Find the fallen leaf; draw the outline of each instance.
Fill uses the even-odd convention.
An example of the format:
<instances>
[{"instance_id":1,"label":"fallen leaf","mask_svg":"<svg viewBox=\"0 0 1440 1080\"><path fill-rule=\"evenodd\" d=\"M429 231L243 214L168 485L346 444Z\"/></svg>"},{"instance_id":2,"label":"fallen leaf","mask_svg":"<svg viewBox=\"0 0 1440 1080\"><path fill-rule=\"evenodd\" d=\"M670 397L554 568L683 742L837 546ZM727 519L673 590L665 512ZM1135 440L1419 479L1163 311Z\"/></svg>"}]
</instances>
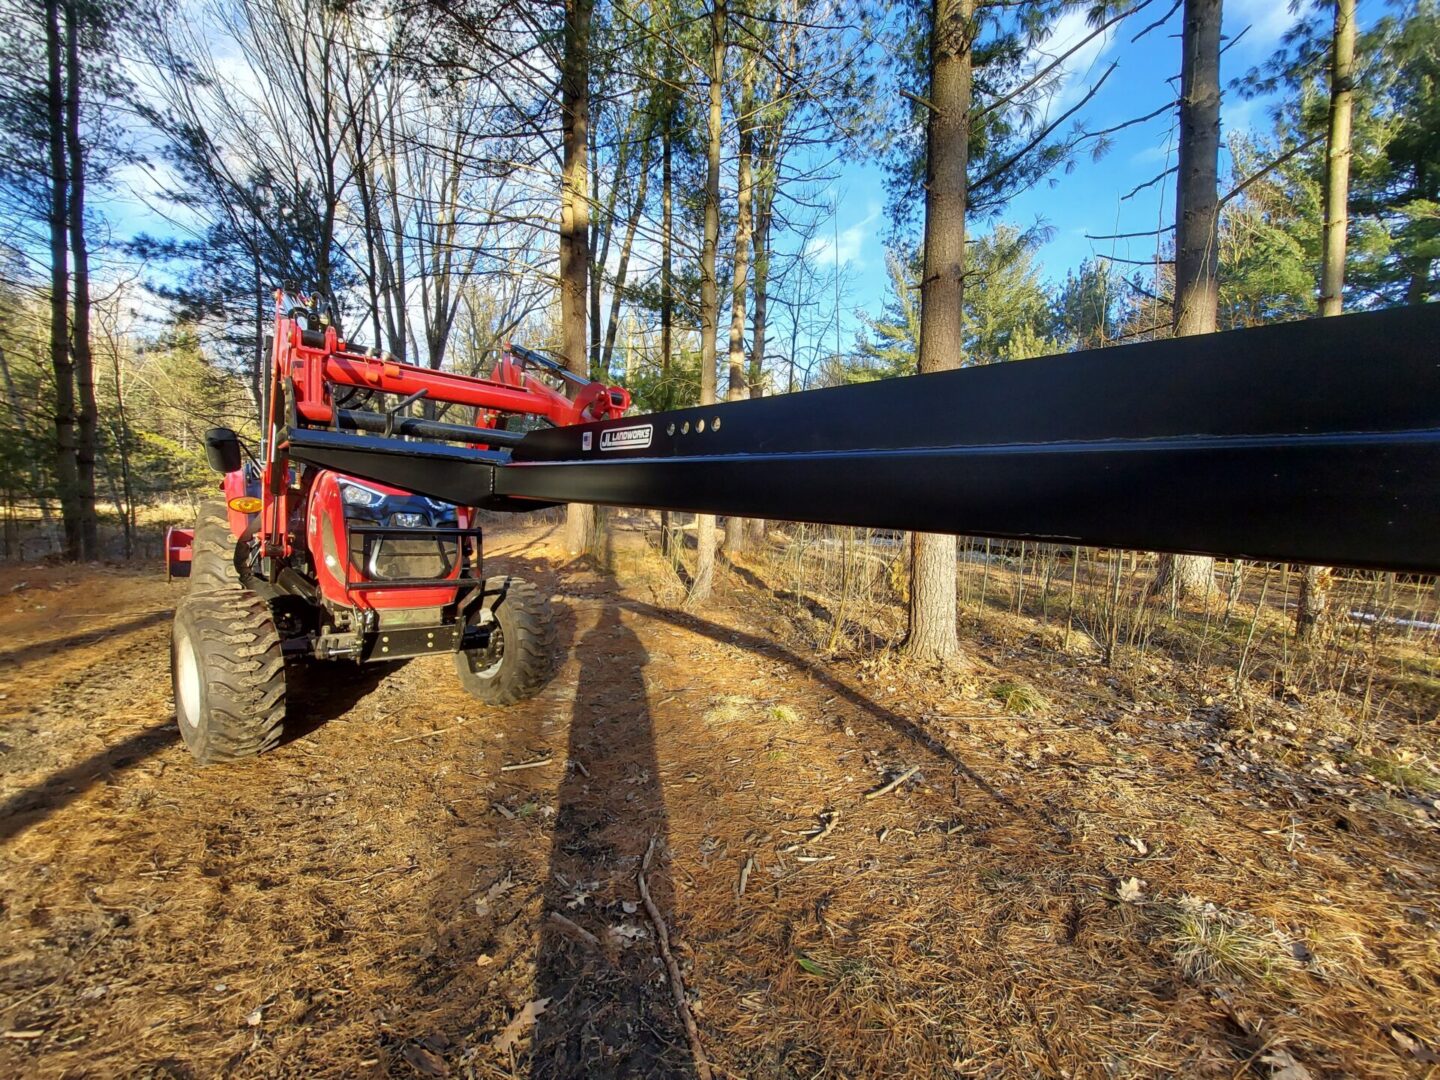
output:
<instances>
[{"instance_id":1,"label":"fallen leaf","mask_svg":"<svg viewBox=\"0 0 1440 1080\"><path fill-rule=\"evenodd\" d=\"M476 965L482 967L487 966L494 962L492 957L490 955L482 953L476 957Z\"/></svg>"},{"instance_id":2,"label":"fallen leaf","mask_svg":"<svg viewBox=\"0 0 1440 1080\"><path fill-rule=\"evenodd\" d=\"M1139 903L1143 898L1142 886L1146 883L1142 880L1134 877L1130 877L1121 881L1117 890L1117 896L1120 901L1128 903Z\"/></svg>"},{"instance_id":3,"label":"fallen leaf","mask_svg":"<svg viewBox=\"0 0 1440 1080\"><path fill-rule=\"evenodd\" d=\"M613 944L623 948L646 939L648 935L644 928L632 923L620 923L608 927L608 934Z\"/></svg>"},{"instance_id":4,"label":"fallen leaf","mask_svg":"<svg viewBox=\"0 0 1440 1080\"><path fill-rule=\"evenodd\" d=\"M247 1015L246 1020L247 1026L256 1027L260 1025L263 1019L263 1013L264 1005L256 1007L252 1012Z\"/></svg>"},{"instance_id":5,"label":"fallen leaf","mask_svg":"<svg viewBox=\"0 0 1440 1080\"><path fill-rule=\"evenodd\" d=\"M1421 1062L1432 1063L1440 1062L1440 1057L1400 1028L1396 1027L1390 1027L1389 1032L1392 1038L1404 1049Z\"/></svg>"},{"instance_id":6,"label":"fallen leaf","mask_svg":"<svg viewBox=\"0 0 1440 1080\"><path fill-rule=\"evenodd\" d=\"M493 1048L500 1053L507 1053L525 1034L536 1021L547 1009L551 999L543 998L530 1001L522 1008L494 1041Z\"/></svg>"},{"instance_id":7,"label":"fallen leaf","mask_svg":"<svg viewBox=\"0 0 1440 1080\"><path fill-rule=\"evenodd\" d=\"M498 880L489 887L484 897L475 899L475 905L476 914L482 916L488 914L492 903L514 886L511 874L507 873L504 878Z\"/></svg>"},{"instance_id":8,"label":"fallen leaf","mask_svg":"<svg viewBox=\"0 0 1440 1080\"><path fill-rule=\"evenodd\" d=\"M830 974L826 968L803 953L797 953L796 958L798 966L809 974L826 977Z\"/></svg>"},{"instance_id":9,"label":"fallen leaf","mask_svg":"<svg viewBox=\"0 0 1440 1080\"><path fill-rule=\"evenodd\" d=\"M1283 1049L1277 1049L1263 1055L1260 1060L1264 1064L1270 1065L1273 1070L1270 1075L1270 1080L1313 1080L1312 1075L1307 1068L1298 1062L1293 1056Z\"/></svg>"},{"instance_id":10,"label":"fallen leaf","mask_svg":"<svg viewBox=\"0 0 1440 1080\"><path fill-rule=\"evenodd\" d=\"M411 1044L406 1046L401 1053L402 1058L423 1075L438 1077L449 1076L449 1068L445 1061L437 1054L423 1047Z\"/></svg>"},{"instance_id":11,"label":"fallen leaf","mask_svg":"<svg viewBox=\"0 0 1440 1080\"><path fill-rule=\"evenodd\" d=\"M1149 851L1148 846L1144 840L1138 837L1131 835L1120 835L1118 838L1122 843L1134 849L1139 855L1143 856L1148 855Z\"/></svg>"}]
</instances>

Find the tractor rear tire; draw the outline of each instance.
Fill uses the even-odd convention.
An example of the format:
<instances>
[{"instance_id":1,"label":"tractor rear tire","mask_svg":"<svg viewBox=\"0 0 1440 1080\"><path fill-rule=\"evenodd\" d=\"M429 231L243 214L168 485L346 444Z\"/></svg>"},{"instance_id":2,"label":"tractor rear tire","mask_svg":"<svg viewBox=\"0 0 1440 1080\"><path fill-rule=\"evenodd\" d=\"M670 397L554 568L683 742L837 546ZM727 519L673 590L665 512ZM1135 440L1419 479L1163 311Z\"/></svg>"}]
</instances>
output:
<instances>
[{"instance_id":1,"label":"tractor rear tire","mask_svg":"<svg viewBox=\"0 0 1440 1080\"><path fill-rule=\"evenodd\" d=\"M239 587L188 594L177 607L172 630L172 679L177 719L183 742L201 765L241 760L274 748L282 736L285 711L286 673L281 641L267 603L259 595Z\"/></svg>"},{"instance_id":2,"label":"tractor rear tire","mask_svg":"<svg viewBox=\"0 0 1440 1080\"><path fill-rule=\"evenodd\" d=\"M192 593L240 586L241 579L237 564L237 543L229 528L228 509L224 500L212 499L201 504L194 533L189 589Z\"/></svg>"},{"instance_id":3,"label":"tractor rear tire","mask_svg":"<svg viewBox=\"0 0 1440 1080\"><path fill-rule=\"evenodd\" d=\"M484 582L482 601L470 615L470 623L492 626L490 640L485 647L455 653L455 665L462 687L475 698L489 705L506 706L534 696L549 680L553 663L554 623L550 602L533 584L514 577L491 577Z\"/></svg>"}]
</instances>

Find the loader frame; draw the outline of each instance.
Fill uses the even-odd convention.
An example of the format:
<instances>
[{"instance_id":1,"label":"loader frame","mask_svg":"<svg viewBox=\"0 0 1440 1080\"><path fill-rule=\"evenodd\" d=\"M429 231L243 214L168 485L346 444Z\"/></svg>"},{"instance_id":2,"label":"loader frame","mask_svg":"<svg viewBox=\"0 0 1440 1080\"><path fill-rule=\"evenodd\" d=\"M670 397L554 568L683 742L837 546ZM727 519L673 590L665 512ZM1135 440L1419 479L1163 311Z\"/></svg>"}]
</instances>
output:
<instances>
[{"instance_id":1,"label":"loader frame","mask_svg":"<svg viewBox=\"0 0 1440 1080\"><path fill-rule=\"evenodd\" d=\"M466 505L506 511L577 502L1426 573L1440 572L1440 305L1426 305L1111 348L641 416L575 417L577 422L486 445L432 439L419 441L293 424L278 434L289 456Z\"/></svg>"}]
</instances>

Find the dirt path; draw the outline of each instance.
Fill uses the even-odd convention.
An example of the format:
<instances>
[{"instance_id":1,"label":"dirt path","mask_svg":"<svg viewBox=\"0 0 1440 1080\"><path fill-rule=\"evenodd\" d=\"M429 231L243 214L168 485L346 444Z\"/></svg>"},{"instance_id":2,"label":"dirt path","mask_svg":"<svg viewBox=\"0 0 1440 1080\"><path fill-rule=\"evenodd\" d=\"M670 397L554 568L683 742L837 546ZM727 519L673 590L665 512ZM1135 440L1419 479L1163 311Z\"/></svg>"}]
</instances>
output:
<instances>
[{"instance_id":1,"label":"dirt path","mask_svg":"<svg viewBox=\"0 0 1440 1080\"><path fill-rule=\"evenodd\" d=\"M29 571L0 578L4 865L0 899L0 1074L36 1076L691 1076L697 1072L635 883L647 846L657 844L650 888L671 932L707 1057L722 1077L1273 1075L1290 1053L1314 1075L1426 1076L1440 969L1434 831L1411 828L1332 787L1291 799L1242 772L1196 783L1198 751L1173 731L1195 720L1201 704L1177 700L1172 716L1122 706L1100 676L1077 676L1071 716L1020 721L968 686L910 682L880 663L828 666L787 645L782 609L764 591L743 585L700 615L679 614L644 574L615 579L563 561L543 530L499 532L489 539L490 568L530 576L554 592L560 621L560 671L539 698L506 712L485 712L459 690L446 657L360 670L336 663L307 673L292 698L299 734L271 755L239 766L198 770L173 735L168 680L168 614L181 590L144 571ZM1187 897L1229 905L1208 923L1248 936L1229 980L1185 968ZM917 770L891 793L867 797L908 769ZM533 1027L524 1023L526 1003L543 1002Z\"/></svg>"}]
</instances>

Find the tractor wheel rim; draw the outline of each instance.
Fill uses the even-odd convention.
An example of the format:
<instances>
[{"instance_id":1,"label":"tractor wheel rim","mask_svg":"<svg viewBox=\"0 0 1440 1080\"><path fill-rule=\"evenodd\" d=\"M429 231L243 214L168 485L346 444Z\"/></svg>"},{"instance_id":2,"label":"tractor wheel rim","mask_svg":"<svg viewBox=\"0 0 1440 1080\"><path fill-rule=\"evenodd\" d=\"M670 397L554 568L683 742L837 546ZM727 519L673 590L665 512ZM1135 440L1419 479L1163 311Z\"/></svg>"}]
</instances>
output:
<instances>
[{"instance_id":1,"label":"tractor wheel rim","mask_svg":"<svg viewBox=\"0 0 1440 1080\"><path fill-rule=\"evenodd\" d=\"M483 649L472 650L468 656L469 667L475 676L485 679L495 678L504 662L504 637L498 623L492 625L489 641Z\"/></svg>"},{"instance_id":2,"label":"tractor wheel rim","mask_svg":"<svg viewBox=\"0 0 1440 1080\"><path fill-rule=\"evenodd\" d=\"M177 714L180 721L186 728L192 730L197 726L200 711L201 689L200 666L194 645L188 635L181 638L177 652L176 693Z\"/></svg>"}]
</instances>

